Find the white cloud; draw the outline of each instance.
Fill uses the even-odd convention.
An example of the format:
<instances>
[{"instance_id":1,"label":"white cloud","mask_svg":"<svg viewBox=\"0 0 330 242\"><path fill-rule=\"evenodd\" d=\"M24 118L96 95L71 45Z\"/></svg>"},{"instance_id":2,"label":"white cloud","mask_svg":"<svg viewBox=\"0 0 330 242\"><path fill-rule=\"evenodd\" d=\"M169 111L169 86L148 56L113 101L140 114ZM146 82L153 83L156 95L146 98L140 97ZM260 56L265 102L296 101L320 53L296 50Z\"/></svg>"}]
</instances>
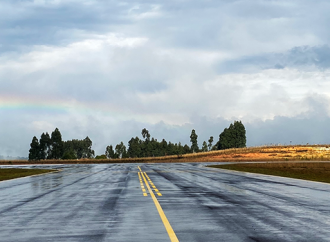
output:
<instances>
[{"instance_id":1,"label":"white cloud","mask_svg":"<svg viewBox=\"0 0 330 242\"><path fill-rule=\"evenodd\" d=\"M129 9L128 12L129 16L135 20L140 20L154 18L160 17L162 15L161 10L161 6L159 5L152 5L151 4L150 9L146 10L142 7L138 5Z\"/></svg>"},{"instance_id":2,"label":"white cloud","mask_svg":"<svg viewBox=\"0 0 330 242\"><path fill-rule=\"evenodd\" d=\"M67 107L72 106L71 110L78 105L87 107L98 106L105 111L116 103L119 109L129 118L143 119L153 123L164 121L168 123L181 125L188 122L190 117L196 114L209 116L213 118L222 117L229 119L236 117L248 120L259 118L264 120L278 116L285 116L292 117L307 111L307 107L302 104L302 100L313 93L321 94L326 96L330 94L329 70L321 71L317 69L306 71L292 68L259 70L255 73L235 73L218 75L212 66L220 59L226 59L222 53L214 53L184 50L174 51L160 49L145 38L132 37L125 37L114 34L101 35L97 35L92 38L62 47L36 46L33 51L13 60L8 58L0 67L0 76L4 79L11 78L15 82L26 88L17 90L11 83L7 84L3 83L2 93L10 92L14 95L18 92L35 95L43 99L47 96L52 96L58 99L65 98Z\"/></svg>"},{"instance_id":3,"label":"white cloud","mask_svg":"<svg viewBox=\"0 0 330 242\"><path fill-rule=\"evenodd\" d=\"M55 125L54 124L47 121L39 120L37 121L32 121L32 125L31 125L33 130L37 131L35 132L40 132L42 133L52 129Z\"/></svg>"},{"instance_id":4,"label":"white cloud","mask_svg":"<svg viewBox=\"0 0 330 242\"><path fill-rule=\"evenodd\" d=\"M65 139L91 137L98 153L103 152L106 145L118 143L140 134L141 129L147 127L159 139L163 137L174 142L188 143L191 129L195 127L203 141L211 135L216 136L234 119L241 119L249 125L252 145L265 140L253 124L259 124L267 134L267 126L277 130L282 125L297 121L303 127L312 123L311 117L321 120L329 117L330 86L329 33L327 13L330 7L325 1L314 3L307 1L216 1L199 2L169 1L156 5L151 1L122 3L101 1L55 1L34 1L24 4L20 1L7 2L0 6L1 28L0 65L0 125L8 129L0 131L0 137L9 137L10 142L1 141L0 155L26 155L31 138L59 127ZM304 137L297 135L302 141L314 136L306 131ZM12 101L15 105L26 104L14 109L1 107L10 106ZM277 134L268 132L276 141L281 139Z\"/></svg>"}]
</instances>

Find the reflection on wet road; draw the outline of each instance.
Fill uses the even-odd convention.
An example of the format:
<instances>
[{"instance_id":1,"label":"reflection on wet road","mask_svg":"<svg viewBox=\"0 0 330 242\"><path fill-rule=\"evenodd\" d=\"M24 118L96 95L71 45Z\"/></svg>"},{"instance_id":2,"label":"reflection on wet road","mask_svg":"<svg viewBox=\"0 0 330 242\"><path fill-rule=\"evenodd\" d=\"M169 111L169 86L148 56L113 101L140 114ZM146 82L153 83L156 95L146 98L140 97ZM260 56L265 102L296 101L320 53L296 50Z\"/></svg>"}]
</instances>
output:
<instances>
[{"instance_id":1,"label":"reflection on wet road","mask_svg":"<svg viewBox=\"0 0 330 242\"><path fill-rule=\"evenodd\" d=\"M179 241L324 241L330 241L330 185L292 179L226 171L204 167L205 164L193 163L195 164L113 164L91 165L72 165L52 166L52 168L62 168L61 172L0 182L0 241L115 241L174 241L161 215L161 210Z\"/></svg>"}]
</instances>

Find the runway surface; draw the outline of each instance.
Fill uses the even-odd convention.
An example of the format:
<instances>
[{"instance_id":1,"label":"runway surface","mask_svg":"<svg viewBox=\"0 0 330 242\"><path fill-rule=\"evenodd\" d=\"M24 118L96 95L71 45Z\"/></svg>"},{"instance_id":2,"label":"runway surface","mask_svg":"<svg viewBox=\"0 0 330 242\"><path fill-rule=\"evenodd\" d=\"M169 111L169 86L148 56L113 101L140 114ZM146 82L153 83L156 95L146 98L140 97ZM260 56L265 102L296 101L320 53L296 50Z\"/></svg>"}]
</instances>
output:
<instances>
[{"instance_id":1,"label":"runway surface","mask_svg":"<svg viewBox=\"0 0 330 242\"><path fill-rule=\"evenodd\" d=\"M58 165L51 168L62 168L61 172L0 182L0 241L29 241L33 242L60 241L112 241L116 242L127 241L185 241L189 242L202 241L330 241L330 185L300 180L228 171L204 167L206 163L178 164L113 164L91 165Z\"/></svg>"}]
</instances>

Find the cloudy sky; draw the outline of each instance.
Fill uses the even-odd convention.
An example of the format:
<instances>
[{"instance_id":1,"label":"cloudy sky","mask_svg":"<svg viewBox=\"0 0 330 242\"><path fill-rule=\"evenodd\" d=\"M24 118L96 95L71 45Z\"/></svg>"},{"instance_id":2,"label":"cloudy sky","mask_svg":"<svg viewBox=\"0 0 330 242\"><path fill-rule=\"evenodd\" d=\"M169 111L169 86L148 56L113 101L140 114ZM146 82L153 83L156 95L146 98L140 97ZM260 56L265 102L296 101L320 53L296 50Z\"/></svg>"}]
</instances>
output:
<instances>
[{"instance_id":1,"label":"cloudy sky","mask_svg":"<svg viewBox=\"0 0 330 242\"><path fill-rule=\"evenodd\" d=\"M189 137L192 129L196 130L200 145L212 135L216 140L225 127L235 120L241 120L247 129L247 145L283 144L330 143L330 2L326 0L313 1L301 0L208 0L126 1L82 0L0 0L0 155L27 156L33 135L39 137L43 131L51 133L58 126L64 140L91 137L96 154L102 154L108 144L126 143L132 137L141 136L141 130L146 127L154 138L189 144Z\"/></svg>"}]
</instances>

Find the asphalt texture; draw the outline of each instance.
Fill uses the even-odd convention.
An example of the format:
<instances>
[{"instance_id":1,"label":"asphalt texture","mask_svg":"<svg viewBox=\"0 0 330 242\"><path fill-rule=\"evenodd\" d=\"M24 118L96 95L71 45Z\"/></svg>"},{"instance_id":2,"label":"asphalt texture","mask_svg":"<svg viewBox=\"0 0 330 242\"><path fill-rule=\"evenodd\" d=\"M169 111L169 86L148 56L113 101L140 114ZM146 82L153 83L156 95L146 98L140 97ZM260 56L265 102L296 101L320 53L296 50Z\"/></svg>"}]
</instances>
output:
<instances>
[{"instance_id":1,"label":"asphalt texture","mask_svg":"<svg viewBox=\"0 0 330 242\"><path fill-rule=\"evenodd\" d=\"M171 241L170 236L145 182L147 182L174 232L178 240L187 242L202 241L330 241L330 185L294 179L228 171L205 167L205 163L181 164L117 164L37 166L43 168L61 168L60 172L0 182L0 241L30 242L63 241L112 241L116 242L127 241Z\"/></svg>"}]
</instances>

